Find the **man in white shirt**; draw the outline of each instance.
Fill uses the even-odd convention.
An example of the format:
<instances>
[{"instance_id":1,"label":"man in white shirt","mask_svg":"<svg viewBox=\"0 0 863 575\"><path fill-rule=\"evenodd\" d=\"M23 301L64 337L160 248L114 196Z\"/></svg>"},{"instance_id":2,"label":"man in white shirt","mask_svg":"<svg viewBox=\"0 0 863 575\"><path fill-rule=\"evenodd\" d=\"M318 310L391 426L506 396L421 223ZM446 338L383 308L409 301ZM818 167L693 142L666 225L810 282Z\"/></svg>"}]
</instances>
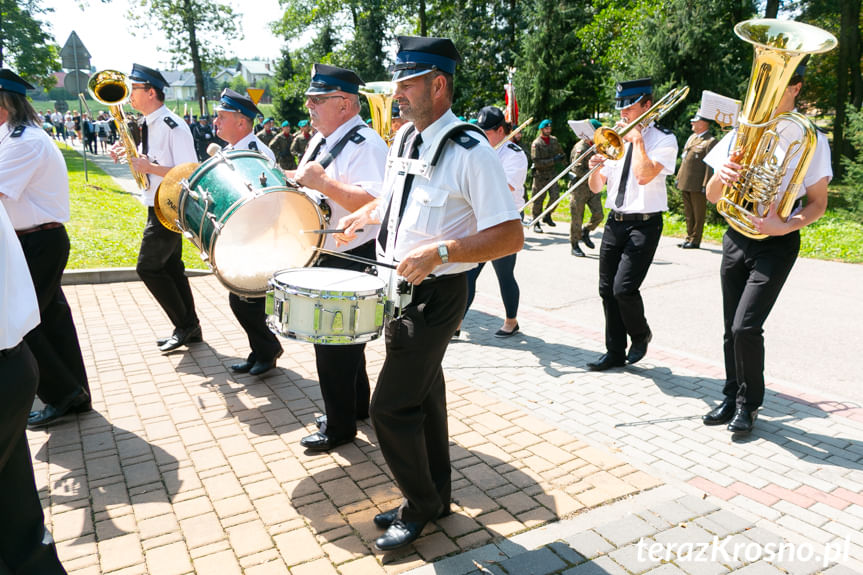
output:
<instances>
[{"instance_id":1,"label":"man in white shirt","mask_svg":"<svg viewBox=\"0 0 863 575\"><path fill-rule=\"evenodd\" d=\"M376 198L382 181L388 148L383 139L360 118L359 86L365 83L351 70L318 63L313 66L311 81L305 95L311 124L317 131L310 141L296 173L290 173L311 196L326 202L331 211L330 221L335 222ZM357 433L356 420L367 419L369 411L370 385L366 370L365 343L349 345L315 345L316 365L326 414L316 419L320 430L301 439L301 445L312 451L326 451L353 440ZM359 235L351 247L338 245L330 235L326 236L323 248L371 260L375 259L375 240L379 226L369 225ZM322 253L315 266L365 271L370 266Z\"/></svg>"},{"instance_id":2,"label":"man in white shirt","mask_svg":"<svg viewBox=\"0 0 863 575\"><path fill-rule=\"evenodd\" d=\"M26 434L28 415L39 381L39 368L24 338L39 324L40 313L35 290L21 246L2 202L0 202L0 317L0 508L2 515L0 526L0 569L1 573L61 575L66 573L59 561L53 541L44 526L44 517L35 481ZM21 87L21 96L30 86L6 70L0 70L0 119L6 116L5 92ZM53 144L40 126L27 126L28 130L38 131ZM6 144L0 135L0 150Z\"/></svg>"},{"instance_id":3,"label":"man in white shirt","mask_svg":"<svg viewBox=\"0 0 863 575\"><path fill-rule=\"evenodd\" d=\"M604 162L604 166L590 175L589 184L592 193L600 193L607 184L606 207L610 209L600 247L599 292L602 299L606 322L605 336L606 353L587 365L590 370L599 371L634 363L643 358L652 337L644 312L644 306L639 290L652 262L663 228L662 212L667 211L666 177L674 173L677 153L677 141L670 131L652 123L647 126L636 126L624 136L625 154L623 159L605 162L603 155L595 154L589 161L590 169ZM651 78L618 83L616 91L616 106L624 123L630 123L650 108L653 102ZM630 349L626 352L627 336L631 339Z\"/></svg>"},{"instance_id":4,"label":"man in white shirt","mask_svg":"<svg viewBox=\"0 0 863 575\"><path fill-rule=\"evenodd\" d=\"M350 241L358 228L382 222L378 243L378 261L393 265L405 284L379 265L379 273L392 279L390 297L397 307L385 323L386 356L369 409L383 455L405 499L401 506L375 516L374 523L387 531L374 543L383 552L405 546L416 540L428 522L450 513L451 483L445 385L441 361L462 317L468 295L465 273L481 261L490 261L518 251L523 245L523 229L498 156L477 128L459 121L451 110L456 62L461 59L451 39L399 36L393 76L401 116L410 121L397 134L391 147L381 197L340 221L338 228L347 228L338 241Z\"/></svg>"},{"instance_id":5,"label":"man in white shirt","mask_svg":"<svg viewBox=\"0 0 863 575\"><path fill-rule=\"evenodd\" d=\"M159 71L135 63L129 77L132 82L132 93L129 100L130 105L145 116L141 129L140 157L131 160L132 167L137 171L148 176L149 185L142 193L142 202L147 206L148 212L136 269L143 282L167 315L174 327L173 335L157 340L157 345L162 352L168 352L188 343L201 342L202 336L199 321L195 311L193 295L182 259L182 236L163 226L156 216L153 205L156 191L163 178L171 168L180 164L198 161L189 125L164 105L166 81ZM115 161L125 153L121 143L117 143L110 149Z\"/></svg>"},{"instance_id":6,"label":"man in white shirt","mask_svg":"<svg viewBox=\"0 0 863 575\"><path fill-rule=\"evenodd\" d=\"M277 338L269 329L266 322L265 297L252 297L240 296L232 292L229 295L229 304L235 316L247 335L251 350L245 361L232 365L231 369L236 373L249 373L253 375L261 375L274 368L278 358L283 354L283 349ZM273 163L275 159L273 152L252 131L254 119L260 112L250 97L226 88L222 93L216 111L217 115L214 121L215 134L227 143L222 150L252 150L264 155Z\"/></svg>"},{"instance_id":7,"label":"man in white shirt","mask_svg":"<svg viewBox=\"0 0 863 575\"><path fill-rule=\"evenodd\" d=\"M27 100L25 93L30 86L9 70L1 70L0 75L0 201L4 206L26 257L31 279L38 298L41 324L26 335L26 340L39 365L39 387L36 393L45 404L45 408L32 414L27 423L32 427L48 426L69 413L91 410L88 382L77 334L70 308L61 287L61 279L68 259L70 244L64 224L70 217L68 179L65 162L57 146L38 124L37 114Z\"/></svg>"}]
</instances>

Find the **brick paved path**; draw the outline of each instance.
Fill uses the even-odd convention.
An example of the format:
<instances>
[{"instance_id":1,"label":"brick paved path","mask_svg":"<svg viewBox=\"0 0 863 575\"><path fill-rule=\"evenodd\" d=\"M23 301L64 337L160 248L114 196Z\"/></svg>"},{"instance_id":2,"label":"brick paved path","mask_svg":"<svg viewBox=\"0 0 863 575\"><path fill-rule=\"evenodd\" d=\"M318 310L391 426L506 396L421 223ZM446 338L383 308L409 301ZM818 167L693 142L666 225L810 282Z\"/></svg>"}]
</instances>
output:
<instances>
[{"instance_id":1,"label":"brick paved path","mask_svg":"<svg viewBox=\"0 0 863 575\"><path fill-rule=\"evenodd\" d=\"M859 531L863 523L860 495L860 412L811 397L771 396L753 441L732 444L723 431L703 428L696 417L705 410L704 398L717 398L716 366L698 364L676 353L652 348L644 365L595 376L582 370L601 338L597 332L523 306L520 319L525 335L502 341L490 337L500 320L487 314L500 304L481 294L465 325L463 339L452 343L446 361L454 474L454 515L430 525L413 548L385 555L371 551L371 543L378 534L370 518L399 501L369 425L362 424L358 440L329 454L306 454L297 444L322 408L311 346L288 341L278 369L262 378L232 375L226 366L247 353L244 335L233 319L224 289L213 277L192 279L206 342L163 357L153 340L171 331L165 318L140 282L67 286L94 391L94 412L30 436L37 480L64 565L73 574L289 573L293 574L454 573L639 573L655 568L659 572L719 573L742 568L754 573L781 573L767 561L650 561L637 544L700 541L731 536L747 542L810 541L823 545L851 536L850 557L830 573L861 568ZM372 377L382 364L383 345L376 341L366 348ZM816 572L821 563L800 561L775 564L794 573Z\"/></svg>"}]
</instances>

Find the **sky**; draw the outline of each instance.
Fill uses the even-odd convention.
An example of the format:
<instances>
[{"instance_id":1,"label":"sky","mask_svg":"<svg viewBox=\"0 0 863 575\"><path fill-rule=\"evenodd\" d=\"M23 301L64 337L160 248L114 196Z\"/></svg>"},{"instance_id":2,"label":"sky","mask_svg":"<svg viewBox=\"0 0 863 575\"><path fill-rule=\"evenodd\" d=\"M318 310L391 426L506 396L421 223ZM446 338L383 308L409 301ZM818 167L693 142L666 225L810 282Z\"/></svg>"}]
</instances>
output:
<instances>
[{"instance_id":1,"label":"sky","mask_svg":"<svg viewBox=\"0 0 863 575\"><path fill-rule=\"evenodd\" d=\"M130 34L131 27L126 17L129 10L129 0L113 0L105 5L99 0L85 0L88 6L85 11L80 8L78 0L41 0L40 5L44 8L53 8L54 12L38 15L37 18L50 23L52 32L58 45L62 48L71 32L75 31L91 56L91 63L96 70L115 69L125 73L131 71L133 62L160 69L170 68L166 42L157 30L147 37L138 32L135 37ZM225 54L243 59L261 58L274 59L279 57L283 41L270 33L269 24L279 18L282 13L277 0L229 0L235 11L243 15L242 27L245 39L233 42L225 47Z\"/></svg>"}]
</instances>

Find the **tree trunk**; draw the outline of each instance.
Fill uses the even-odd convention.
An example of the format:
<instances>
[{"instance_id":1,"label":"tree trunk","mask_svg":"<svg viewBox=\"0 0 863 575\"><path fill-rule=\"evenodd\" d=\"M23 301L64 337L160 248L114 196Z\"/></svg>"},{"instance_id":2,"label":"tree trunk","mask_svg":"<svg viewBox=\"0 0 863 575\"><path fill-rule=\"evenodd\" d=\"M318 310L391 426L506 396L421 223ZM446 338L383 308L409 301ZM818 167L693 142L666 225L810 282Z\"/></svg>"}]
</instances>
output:
<instances>
[{"instance_id":1,"label":"tree trunk","mask_svg":"<svg viewBox=\"0 0 863 575\"><path fill-rule=\"evenodd\" d=\"M195 79L196 91L196 97L199 108L199 116L207 115L208 111L205 98L205 89L203 73L199 50L199 46L196 34L196 26L194 10L190 0L183 0L184 12L184 17L189 37L189 45L190 55L193 65L193 74Z\"/></svg>"},{"instance_id":2,"label":"tree trunk","mask_svg":"<svg viewBox=\"0 0 863 575\"><path fill-rule=\"evenodd\" d=\"M765 10L765 18L776 18L778 14L778 10L780 5L780 0L767 0Z\"/></svg>"},{"instance_id":3,"label":"tree trunk","mask_svg":"<svg viewBox=\"0 0 863 575\"><path fill-rule=\"evenodd\" d=\"M419 36L427 36L427 24L426 9L425 0L419 0Z\"/></svg>"},{"instance_id":4,"label":"tree trunk","mask_svg":"<svg viewBox=\"0 0 863 575\"><path fill-rule=\"evenodd\" d=\"M849 102L860 108L859 100L861 96L860 85L861 81L860 70L860 42L859 21L861 0L841 0L841 19L836 73L837 79L836 89L835 116L833 130L833 144L832 165L835 178L839 180L842 176L842 158L854 154L844 136L844 129L846 121L846 106ZM849 95L849 79L851 87Z\"/></svg>"}]
</instances>

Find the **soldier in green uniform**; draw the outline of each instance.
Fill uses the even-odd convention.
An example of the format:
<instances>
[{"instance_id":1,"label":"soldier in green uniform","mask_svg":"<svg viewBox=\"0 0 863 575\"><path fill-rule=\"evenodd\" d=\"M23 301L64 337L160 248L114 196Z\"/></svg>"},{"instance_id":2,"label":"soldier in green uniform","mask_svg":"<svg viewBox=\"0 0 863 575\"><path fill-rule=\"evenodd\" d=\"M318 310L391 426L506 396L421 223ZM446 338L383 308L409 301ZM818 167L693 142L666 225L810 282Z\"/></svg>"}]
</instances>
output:
<instances>
[{"instance_id":1,"label":"soldier in green uniform","mask_svg":"<svg viewBox=\"0 0 863 575\"><path fill-rule=\"evenodd\" d=\"M311 127L309 124L308 120L301 120L297 123L301 131L294 135L290 150L292 155L296 158L302 158L305 153L308 143L311 138Z\"/></svg>"},{"instance_id":2,"label":"soldier in green uniform","mask_svg":"<svg viewBox=\"0 0 863 575\"><path fill-rule=\"evenodd\" d=\"M552 126L550 119L544 119L539 126L540 133L531 145L531 157L533 161L534 172L532 190L532 198L541 190L556 176L555 163L564 159L563 151L556 137L551 135ZM559 198L559 189L558 185L552 185L545 195L534 200L532 206L532 213L534 220L542 213L544 200L547 195L549 205ZM542 221L552 227L555 226L550 213ZM542 233L540 222L535 222L534 231L538 233Z\"/></svg>"},{"instance_id":3,"label":"soldier in green uniform","mask_svg":"<svg viewBox=\"0 0 863 575\"><path fill-rule=\"evenodd\" d=\"M688 139L683 150L681 163L678 173L676 184L682 195L687 229L687 234L684 242L677 245L684 249L696 249L700 247L706 212L706 204L705 187L714 172L703 160L716 143L716 140L709 130L711 121L697 114L690 120L693 133Z\"/></svg>"},{"instance_id":4,"label":"soldier in green uniform","mask_svg":"<svg viewBox=\"0 0 863 575\"><path fill-rule=\"evenodd\" d=\"M281 123L281 131L270 141L269 146L274 153L278 164L283 170L294 170L298 167L296 161L291 152L291 146L293 138L291 133L290 122L286 120Z\"/></svg>"},{"instance_id":5,"label":"soldier in green uniform","mask_svg":"<svg viewBox=\"0 0 863 575\"><path fill-rule=\"evenodd\" d=\"M255 134L257 138L261 140L263 143L269 147L272 140L275 137L276 133L274 129L274 118L269 117L264 120L262 129Z\"/></svg>"},{"instance_id":6,"label":"soldier in green uniform","mask_svg":"<svg viewBox=\"0 0 863 575\"><path fill-rule=\"evenodd\" d=\"M587 247L592 249L596 247L590 237L590 233L602 223L604 215L601 202L601 196L590 191L588 181L586 180L574 189L570 199L570 209L571 215L570 238L573 256L580 257L586 256L579 246L579 241L583 242ZM589 170L589 157L585 157L575 165L568 176L573 183L582 178ZM581 140L572 148L570 161L573 162L587 151L594 143L589 140ZM591 215L588 224L582 227L585 205L589 208ZM601 125L597 119L589 119L594 129L598 129Z\"/></svg>"}]
</instances>

